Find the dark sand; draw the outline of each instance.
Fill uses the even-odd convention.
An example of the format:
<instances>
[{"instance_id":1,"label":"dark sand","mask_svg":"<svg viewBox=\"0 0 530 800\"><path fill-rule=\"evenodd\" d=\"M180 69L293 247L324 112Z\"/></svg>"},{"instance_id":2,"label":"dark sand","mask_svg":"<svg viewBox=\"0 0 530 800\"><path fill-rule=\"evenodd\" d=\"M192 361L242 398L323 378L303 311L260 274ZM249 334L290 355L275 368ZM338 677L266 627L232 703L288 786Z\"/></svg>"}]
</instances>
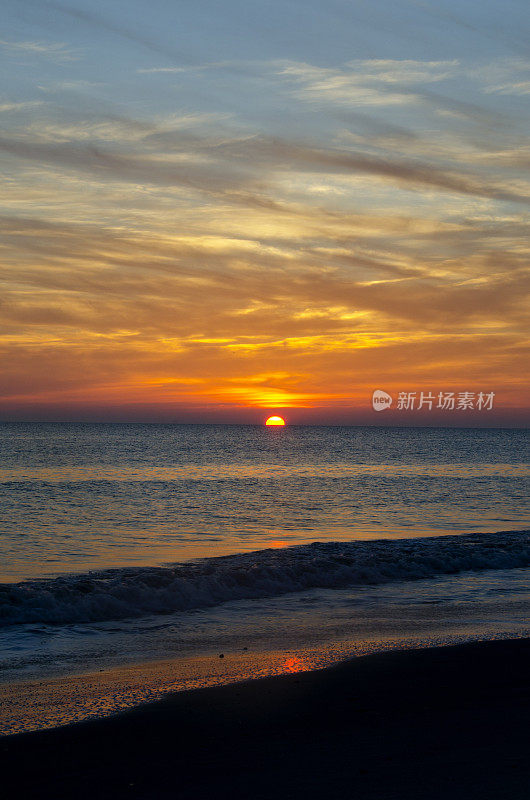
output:
<instances>
[{"instance_id":1,"label":"dark sand","mask_svg":"<svg viewBox=\"0 0 530 800\"><path fill-rule=\"evenodd\" d=\"M50 730L1 738L0 772L3 797L27 800L34 798L153 798L246 798L323 798L455 800L463 799L528 800L530 796L530 719L529 710L530 640L509 640L366 656L325 670L264 679L241 684L179 693L165 700L111 717Z\"/></svg>"}]
</instances>

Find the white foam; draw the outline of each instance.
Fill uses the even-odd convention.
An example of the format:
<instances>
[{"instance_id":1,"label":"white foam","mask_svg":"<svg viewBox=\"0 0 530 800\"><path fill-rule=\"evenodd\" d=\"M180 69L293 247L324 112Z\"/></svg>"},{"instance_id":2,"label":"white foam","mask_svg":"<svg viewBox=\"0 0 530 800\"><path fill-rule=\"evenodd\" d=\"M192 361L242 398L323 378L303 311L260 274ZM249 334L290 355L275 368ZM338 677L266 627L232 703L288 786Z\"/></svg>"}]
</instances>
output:
<instances>
[{"instance_id":1,"label":"white foam","mask_svg":"<svg viewBox=\"0 0 530 800\"><path fill-rule=\"evenodd\" d=\"M0 586L0 624L93 622L210 607L234 600L272 597L312 588L339 588L356 585L374 585L395 581L406 581L470 571L530 567L530 531L489 533L419 539L316 543L283 549L269 549L245 554L205 559L162 567L124 568Z\"/></svg>"}]
</instances>

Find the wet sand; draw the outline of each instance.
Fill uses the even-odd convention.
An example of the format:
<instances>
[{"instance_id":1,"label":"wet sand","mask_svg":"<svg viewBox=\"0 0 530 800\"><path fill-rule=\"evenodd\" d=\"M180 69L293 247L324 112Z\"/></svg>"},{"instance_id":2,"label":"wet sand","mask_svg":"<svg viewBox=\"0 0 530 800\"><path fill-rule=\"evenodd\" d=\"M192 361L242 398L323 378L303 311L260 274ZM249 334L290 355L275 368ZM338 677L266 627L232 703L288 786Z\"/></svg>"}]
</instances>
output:
<instances>
[{"instance_id":1,"label":"wet sand","mask_svg":"<svg viewBox=\"0 0 530 800\"><path fill-rule=\"evenodd\" d=\"M369 800L392 798L517 800L530 797L529 739L530 723L530 640L518 639L369 655L326 669L178 693L156 702L111 717L0 739L0 769L4 797L37 798L195 798L257 798L355 798Z\"/></svg>"}]
</instances>

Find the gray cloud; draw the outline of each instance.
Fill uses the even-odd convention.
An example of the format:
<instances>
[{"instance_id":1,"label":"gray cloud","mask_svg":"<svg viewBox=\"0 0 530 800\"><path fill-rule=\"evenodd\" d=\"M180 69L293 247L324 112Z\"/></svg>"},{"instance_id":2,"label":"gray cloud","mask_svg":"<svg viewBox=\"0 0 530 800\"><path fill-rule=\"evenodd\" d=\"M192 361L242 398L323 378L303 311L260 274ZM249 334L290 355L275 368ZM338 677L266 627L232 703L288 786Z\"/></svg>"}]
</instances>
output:
<instances>
[{"instance_id":1,"label":"gray cloud","mask_svg":"<svg viewBox=\"0 0 530 800\"><path fill-rule=\"evenodd\" d=\"M66 167L88 173L106 180L123 180L165 186L183 186L238 203L269 203L268 198L237 194L240 189L263 190L268 181L268 170L300 168L307 171L340 175L367 174L387 179L414 188L433 188L454 193L528 204L530 196L503 184L463 170L455 171L428 163L380 156L352 150L325 149L277 138L251 137L220 141L210 140L191 134L175 132L171 137L176 153L190 158L176 163L171 153L159 154L156 159L143 152L125 152L75 141L51 143L18 139L5 136L0 137L0 150L17 157ZM273 201L279 212L282 206Z\"/></svg>"}]
</instances>

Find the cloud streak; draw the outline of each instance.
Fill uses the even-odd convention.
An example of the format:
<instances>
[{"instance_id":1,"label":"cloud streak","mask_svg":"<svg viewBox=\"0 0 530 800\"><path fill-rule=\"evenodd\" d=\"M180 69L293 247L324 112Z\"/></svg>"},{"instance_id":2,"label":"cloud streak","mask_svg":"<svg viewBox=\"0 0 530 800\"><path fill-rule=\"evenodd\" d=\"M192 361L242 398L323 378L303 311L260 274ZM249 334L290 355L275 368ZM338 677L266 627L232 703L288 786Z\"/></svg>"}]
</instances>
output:
<instances>
[{"instance_id":1,"label":"cloud streak","mask_svg":"<svg viewBox=\"0 0 530 800\"><path fill-rule=\"evenodd\" d=\"M315 173L346 176L363 173L419 189L427 187L448 192L527 204L530 200L530 192L519 191L508 182L488 180L477 174L437 167L432 164L364 153L355 150L323 149L301 143L257 136L224 141L209 140L177 131L167 132L153 130L145 137L140 127L140 136L173 148L154 156L148 152L129 152L106 149L101 145L86 144L84 140L48 143L0 136L0 150L13 156L56 165L93 174L105 179L139 182L164 186L181 186L229 199L234 203L251 201L250 196L238 197L237 190L255 191L260 186L270 185L270 170L292 169L296 167Z\"/></svg>"},{"instance_id":2,"label":"cloud streak","mask_svg":"<svg viewBox=\"0 0 530 800\"><path fill-rule=\"evenodd\" d=\"M66 43L60 42L24 41L4 40L0 40L0 48L10 55L26 55L49 58L59 62L66 62L74 60L78 57L78 53L71 49Z\"/></svg>"}]
</instances>

